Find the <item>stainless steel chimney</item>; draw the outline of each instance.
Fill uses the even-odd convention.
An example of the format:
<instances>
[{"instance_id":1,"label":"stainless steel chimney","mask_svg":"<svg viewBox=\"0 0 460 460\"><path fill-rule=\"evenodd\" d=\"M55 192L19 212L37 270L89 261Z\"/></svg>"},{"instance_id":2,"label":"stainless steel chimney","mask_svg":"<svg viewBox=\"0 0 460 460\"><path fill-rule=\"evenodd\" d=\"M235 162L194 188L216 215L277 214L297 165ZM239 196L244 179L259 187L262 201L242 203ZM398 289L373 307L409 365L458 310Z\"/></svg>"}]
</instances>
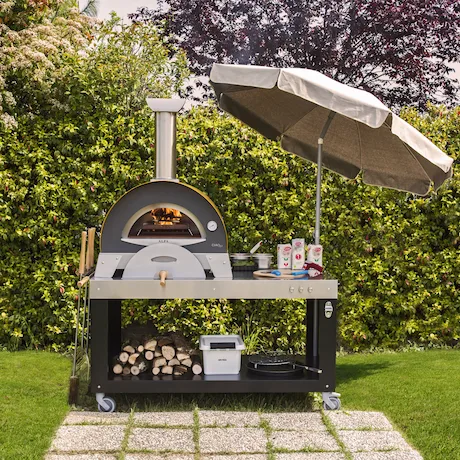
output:
<instances>
[{"instance_id":1,"label":"stainless steel chimney","mask_svg":"<svg viewBox=\"0 0 460 460\"><path fill-rule=\"evenodd\" d=\"M185 99L163 99L147 98L147 104L156 114L156 179L176 180L176 165L177 161L176 146L176 113L181 110L185 103Z\"/></svg>"}]
</instances>

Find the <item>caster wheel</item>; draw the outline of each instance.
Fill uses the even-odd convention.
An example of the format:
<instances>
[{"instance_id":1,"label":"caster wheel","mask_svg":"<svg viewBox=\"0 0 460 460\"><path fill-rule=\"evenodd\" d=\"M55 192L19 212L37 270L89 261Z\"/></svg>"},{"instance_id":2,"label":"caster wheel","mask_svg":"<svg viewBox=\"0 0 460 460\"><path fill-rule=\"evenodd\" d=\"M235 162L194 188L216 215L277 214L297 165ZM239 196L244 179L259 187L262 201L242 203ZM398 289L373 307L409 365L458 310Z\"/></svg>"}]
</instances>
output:
<instances>
[{"instance_id":1,"label":"caster wheel","mask_svg":"<svg viewBox=\"0 0 460 460\"><path fill-rule=\"evenodd\" d=\"M330 397L327 402L325 401L323 402L323 406L324 410L339 410L341 406L341 402L339 398L335 397Z\"/></svg>"},{"instance_id":2,"label":"caster wheel","mask_svg":"<svg viewBox=\"0 0 460 460\"><path fill-rule=\"evenodd\" d=\"M98 405L98 410L101 412L105 412L110 413L115 411L116 405L116 404L113 398L109 397L104 397L103 399L104 403L108 405L110 407L106 408L105 408L99 404Z\"/></svg>"}]
</instances>

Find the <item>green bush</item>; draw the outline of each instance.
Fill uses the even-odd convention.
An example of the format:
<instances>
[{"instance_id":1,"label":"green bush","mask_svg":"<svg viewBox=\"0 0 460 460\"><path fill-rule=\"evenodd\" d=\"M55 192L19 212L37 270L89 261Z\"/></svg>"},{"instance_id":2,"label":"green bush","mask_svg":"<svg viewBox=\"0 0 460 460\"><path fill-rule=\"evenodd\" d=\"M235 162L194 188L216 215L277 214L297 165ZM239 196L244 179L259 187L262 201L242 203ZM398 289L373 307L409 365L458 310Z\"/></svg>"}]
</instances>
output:
<instances>
[{"instance_id":1,"label":"green bush","mask_svg":"<svg viewBox=\"0 0 460 460\"><path fill-rule=\"evenodd\" d=\"M329 274L340 281L339 297L340 313L340 344L345 348L358 350L379 347L399 347L411 342L429 345L450 344L459 338L460 305L458 292L460 267L459 234L458 174L436 194L426 198L419 198L405 193L364 185L361 180L349 181L326 171L324 175L323 190L322 242L325 249L325 263ZM314 226L314 198L316 167L283 151L234 119L220 114L212 108L199 108L180 118L178 140L178 173L181 180L206 191L222 211L229 235L230 252L247 251L259 239L265 239L264 251L276 253L276 245L297 236L311 240ZM172 328L182 329L195 338L201 333L224 333L241 331L255 339L256 347L302 350L305 331L303 323L305 307L301 301L240 301L212 302L194 301L170 301L145 307L132 308L124 321L155 319L163 331ZM460 112L431 107L428 115L421 117L414 111L407 111L403 115L451 155L457 156Z\"/></svg>"},{"instance_id":2,"label":"green bush","mask_svg":"<svg viewBox=\"0 0 460 460\"><path fill-rule=\"evenodd\" d=\"M28 74L12 74L4 82L16 103L0 126L0 343L9 347L64 348L70 345L75 324L76 279L81 231L88 226L101 227L106 212L124 192L154 176L154 128L151 114L144 101L146 94L161 97L178 88L187 74L183 55L165 46L150 27L133 26L115 34L109 25L96 32L97 45L83 51L57 52L52 62L56 76L45 85L28 82L26 98L21 99L20 79ZM450 343L460 336L459 280L460 276L458 175L437 193L428 198L419 198L400 192L365 186L360 179L348 181L326 170L323 183L322 241L328 274L340 280L340 344L347 348L397 347L412 342L432 345ZM178 118L178 175L181 180L206 192L221 210L228 230L230 251L247 251L259 239L265 240L264 251L275 253L276 245L300 236L310 241L314 226L316 167L286 152L235 120L210 107L200 107ZM301 349L305 334L303 302L226 300L198 301L126 302L123 311L124 324L152 319L162 331L177 327L196 339L200 333L242 332L251 342L251 349L266 348ZM403 116L456 159L460 144L460 111L431 107L424 117L409 109ZM133 55L133 44L142 44Z\"/></svg>"}]
</instances>

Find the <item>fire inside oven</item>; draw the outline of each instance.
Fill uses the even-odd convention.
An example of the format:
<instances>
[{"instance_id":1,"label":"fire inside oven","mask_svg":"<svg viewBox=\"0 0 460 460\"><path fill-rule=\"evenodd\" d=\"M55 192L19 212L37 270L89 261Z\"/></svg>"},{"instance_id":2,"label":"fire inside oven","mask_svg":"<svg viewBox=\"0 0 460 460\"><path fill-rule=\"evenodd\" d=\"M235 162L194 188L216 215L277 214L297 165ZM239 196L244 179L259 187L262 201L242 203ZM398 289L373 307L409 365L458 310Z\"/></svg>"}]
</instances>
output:
<instances>
[{"instance_id":1,"label":"fire inside oven","mask_svg":"<svg viewBox=\"0 0 460 460\"><path fill-rule=\"evenodd\" d=\"M200 232L197 226L192 219L183 212L177 209L170 207L159 207L150 210L144 214L134 223L129 232L129 238L149 238L162 239L179 238L183 239L192 238L200 238Z\"/></svg>"}]
</instances>

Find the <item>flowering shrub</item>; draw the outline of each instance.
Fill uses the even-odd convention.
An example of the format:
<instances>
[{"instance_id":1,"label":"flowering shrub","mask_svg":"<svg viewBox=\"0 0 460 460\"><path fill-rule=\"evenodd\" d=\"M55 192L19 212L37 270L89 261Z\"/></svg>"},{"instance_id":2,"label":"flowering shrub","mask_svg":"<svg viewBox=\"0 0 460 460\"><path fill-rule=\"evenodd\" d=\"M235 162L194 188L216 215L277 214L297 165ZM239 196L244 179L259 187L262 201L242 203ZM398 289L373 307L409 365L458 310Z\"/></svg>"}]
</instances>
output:
<instances>
[{"instance_id":1,"label":"flowering shrub","mask_svg":"<svg viewBox=\"0 0 460 460\"><path fill-rule=\"evenodd\" d=\"M120 194L134 185L151 178L154 134L150 111L145 104L146 95L166 97L180 86L187 73L184 56L163 44L152 27L136 26L120 29L115 18L107 24L93 26L85 42L59 47L45 59L17 68L10 65L3 92L9 91L17 103L0 112L11 116L10 123L0 123L0 343L16 346L60 348L70 343L76 303L75 274L81 230L87 226L100 225L106 211ZM15 55L2 41L1 51L4 65L10 64ZM45 26L52 38L61 32L60 18ZM33 39L37 26L33 24L18 35ZM29 56L42 52L40 46L33 42Z\"/></svg>"}]
</instances>

